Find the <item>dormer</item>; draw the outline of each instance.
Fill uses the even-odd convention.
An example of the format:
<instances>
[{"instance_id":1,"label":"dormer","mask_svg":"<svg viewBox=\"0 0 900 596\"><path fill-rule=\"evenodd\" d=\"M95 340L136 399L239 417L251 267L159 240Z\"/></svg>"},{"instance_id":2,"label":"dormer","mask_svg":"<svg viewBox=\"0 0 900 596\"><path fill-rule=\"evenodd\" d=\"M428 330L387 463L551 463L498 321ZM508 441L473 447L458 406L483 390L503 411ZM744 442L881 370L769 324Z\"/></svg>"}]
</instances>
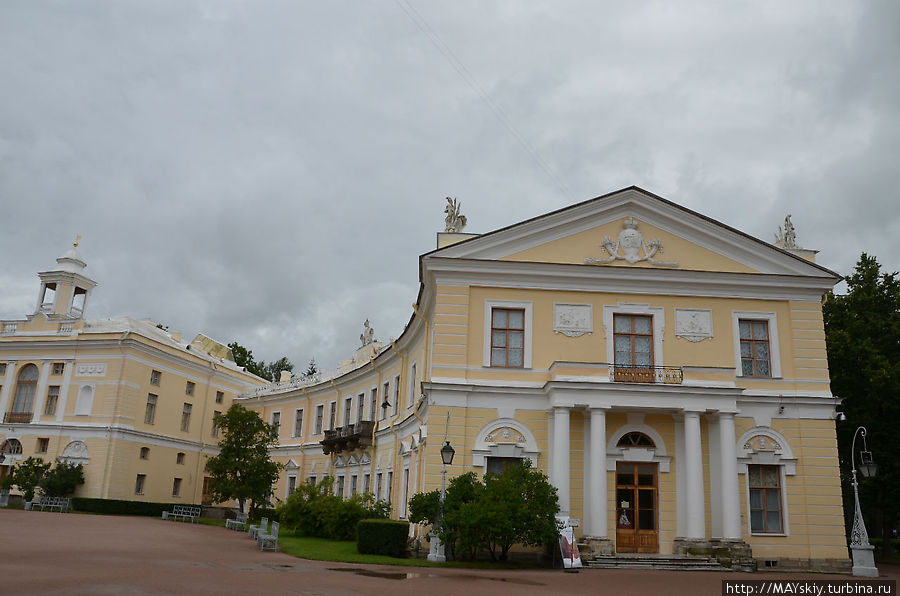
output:
<instances>
[{"instance_id":1,"label":"dormer","mask_svg":"<svg viewBox=\"0 0 900 596\"><path fill-rule=\"evenodd\" d=\"M86 264L77 249L77 240L71 249L56 259L58 266L55 270L38 273L41 283L35 314L42 314L51 319L83 319L89 294L97 284L83 274Z\"/></svg>"}]
</instances>

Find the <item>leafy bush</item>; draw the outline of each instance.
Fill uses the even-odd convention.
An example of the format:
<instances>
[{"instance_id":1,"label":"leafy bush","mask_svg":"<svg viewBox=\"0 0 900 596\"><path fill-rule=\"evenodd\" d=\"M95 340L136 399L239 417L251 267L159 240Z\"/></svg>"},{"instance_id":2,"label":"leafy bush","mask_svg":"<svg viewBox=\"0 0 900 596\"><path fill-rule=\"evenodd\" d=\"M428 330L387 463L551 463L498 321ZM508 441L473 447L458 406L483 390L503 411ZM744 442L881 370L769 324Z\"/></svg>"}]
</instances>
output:
<instances>
[{"instance_id":1,"label":"leafy bush","mask_svg":"<svg viewBox=\"0 0 900 596\"><path fill-rule=\"evenodd\" d=\"M54 497L67 497L73 494L79 485L85 483L82 464L71 464L66 462L58 461L55 467L44 474L40 482L40 487L44 495Z\"/></svg>"},{"instance_id":2,"label":"leafy bush","mask_svg":"<svg viewBox=\"0 0 900 596\"><path fill-rule=\"evenodd\" d=\"M13 485L23 492L25 502L31 502L34 498L34 493L44 475L51 466L50 462L44 462L41 458L29 457L13 467L12 471L4 481L4 488L11 488Z\"/></svg>"},{"instance_id":3,"label":"leafy bush","mask_svg":"<svg viewBox=\"0 0 900 596\"><path fill-rule=\"evenodd\" d=\"M307 483L303 484L283 503L275 510L283 526L303 535L340 540L355 540L357 524L363 519L388 517L390 505L383 501L376 501L371 494L357 494L345 500L333 495L334 479L326 476L318 485Z\"/></svg>"},{"instance_id":4,"label":"leafy bush","mask_svg":"<svg viewBox=\"0 0 900 596\"><path fill-rule=\"evenodd\" d=\"M406 547L409 534L409 522L384 519L362 519L357 526L357 549L359 553L368 554L378 554L396 557L405 557L407 553Z\"/></svg>"}]
</instances>

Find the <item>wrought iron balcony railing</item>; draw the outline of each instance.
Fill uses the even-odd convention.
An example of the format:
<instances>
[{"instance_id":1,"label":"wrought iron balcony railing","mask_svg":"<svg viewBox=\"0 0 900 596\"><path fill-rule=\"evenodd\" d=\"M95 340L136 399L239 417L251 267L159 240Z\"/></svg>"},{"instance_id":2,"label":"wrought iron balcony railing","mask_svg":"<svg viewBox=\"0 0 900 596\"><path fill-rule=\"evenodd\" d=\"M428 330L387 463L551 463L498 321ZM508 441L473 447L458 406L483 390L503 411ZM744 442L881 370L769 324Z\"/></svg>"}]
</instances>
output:
<instances>
[{"instance_id":1,"label":"wrought iron balcony railing","mask_svg":"<svg viewBox=\"0 0 900 596\"><path fill-rule=\"evenodd\" d=\"M29 412L6 412L4 418L4 423L22 423L26 424L31 422L33 417L33 413Z\"/></svg>"},{"instance_id":2,"label":"wrought iron balcony railing","mask_svg":"<svg viewBox=\"0 0 900 596\"><path fill-rule=\"evenodd\" d=\"M323 454L337 453L368 447L372 446L372 434L375 427L375 421L360 421L358 423L325 431L324 438L320 443L323 447Z\"/></svg>"},{"instance_id":3,"label":"wrought iron balcony railing","mask_svg":"<svg viewBox=\"0 0 900 596\"><path fill-rule=\"evenodd\" d=\"M683 376L682 369L677 367L627 367L612 365L609 368L610 380L615 382L636 383L663 384L681 384L683 380Z\"/></svg>"}]
</instances>

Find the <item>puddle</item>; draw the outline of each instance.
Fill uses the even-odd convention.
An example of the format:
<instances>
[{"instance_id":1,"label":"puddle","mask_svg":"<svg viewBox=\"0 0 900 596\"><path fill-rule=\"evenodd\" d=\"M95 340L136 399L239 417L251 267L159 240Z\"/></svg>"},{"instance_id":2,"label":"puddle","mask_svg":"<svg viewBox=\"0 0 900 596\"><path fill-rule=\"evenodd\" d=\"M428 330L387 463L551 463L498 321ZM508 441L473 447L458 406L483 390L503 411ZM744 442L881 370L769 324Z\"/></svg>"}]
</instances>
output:
<instances>
[{"instance_id":1,"label":"puddle","mask_svg":"<svg viewBox=\"0 0 900 596\"><path fill-rule=\"evenodd\" d=\"M384 572L372 571L364 569L350 568L327 568L331 571L347 572L362 576L396 580L408 579L421 577L421 574L412 572Z\"/></svg>"}]
</instances>

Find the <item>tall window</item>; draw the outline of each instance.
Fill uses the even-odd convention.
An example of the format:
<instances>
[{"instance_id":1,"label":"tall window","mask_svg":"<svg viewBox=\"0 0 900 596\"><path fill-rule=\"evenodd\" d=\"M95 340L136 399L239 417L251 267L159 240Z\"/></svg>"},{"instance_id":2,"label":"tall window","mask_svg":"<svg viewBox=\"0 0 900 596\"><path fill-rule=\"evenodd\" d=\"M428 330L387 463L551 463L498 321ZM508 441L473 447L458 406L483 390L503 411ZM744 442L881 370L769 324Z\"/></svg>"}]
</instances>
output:
<instances>
[{"instance_id":1,"label":"tall window","mask_svg":"<svg viewBox=\"0 0 900 596\"><path fill-rule=\"evenodd\" d=\"M392 407L392 416L396 416L398 412L399 405L400 391L400 375L397 375L394 380L394 395Z\"/></svg>"},{"instance_id":2,"label":"tall window","mask_svg":"<svg viewBox=\"0 0 900 596\"><path fill-rule=\"evenodd\" d=\"M352 409L352 397L347 397L345 400L343 418L343 427L349 427L351 422L350 418Z\"/></svg>"},{"instance_id":3,"label":"tall window","mask_svg":"<svg viewBox=\"0 0 900 596\"><path fill-rule=\"evenodd\" d=\"M614 334L615 366L623 368L653 368L653 352L652 317L647 315L614 314Z\"/></svg>"},{"instance_id":4,"label":"tall window","mask_svg":"<svg viewBox=\"0 0 900 596\"><path fill-rule=\"evenodd\" d=\"M344 492L345 476L341 475L337 476L336 487L335 485L336 495L340 498L344 498Z\"/></svg>"},{"instance_id":5,"label":"tall window","mask_svg":"<svg viewBox=\"0 0 900 596\"><path fill-rule=\"evenodd\" d=\"M322 434L323 430L324 404L320 404L316 406L315 415L315 423L314 434L318 435Z\"/></svg>"},{"instance_id":6,"label":"tall window","mask_svg":"<svg viewBox=\"0 0 900 596\"><path fill-rule=\"evenodd\" d=\"M183 403L183 410L181 422L181 430L185 432L189 431L191 413L192 409L192 405L189 403Z\"/></svg>"},{"instance_id":7,"label":"tall window","mask_svg":"<svg viewBox=\"0 0 900 596\"><path fill-rule=\"evenodd\" d=\"M493 308L491 322L491 366L498 367L524 367L524 309Z\"/></svg>"},{"instance_id":8,"label":"tall window","mask_svg":"<svg viewBox=\"0 0 900 596\"><path fill-rule=\"evenodd\" d=\"M390 390L390 381L384 383L383 390L383 400L388 400L390 393L389 388ZM387 415L387 408L383 408L380 403L379 406L381 414L379 418L383 420Z\"/></svg>"},{"instance_id":9,"label":"tall window","mask_svg":"<svg viewBox=\"0 0 900 596\"><path fill-rule=\"evenodd\" d=\"M161 373L160 371L153 370L151 373L150 380L150 384L153 385L158 386L160 385Z\"/></svg>"},{"instance_id":10,"label":"tall window","mask_svg":"<svg viewBox=\"0 0 900 596\"><path fill-rule=\"evenodd\" d=\"M350 496L353 496L357 494L358 484L358 478L357 474L352 474L350 478Z\"/></svg>"},{"instance_id":11,"label":"tall window","mask_svg":"<svg viewBox=\"0 0 900 596\"><path fill-rule=\"evenodd\" d=\"M739 323L740 341L740 349L742 372L743 376L771 377L770 367L768 321L740 319Z\"/></svg>"},{"instance_id":12,"label":"tall window","mask_svg":"<svg viewBox=\"0 0 900 596\"><path fill-rule=\"evenodd\" d=\"M416 370L417 366L414 362L410 370L410 381L409 390L407 398L407 407L411 407L415 405L416 383L416 377L417 379Z\"/></svg>"},{"instance_id":13,"label":"tall window","mask_svg":"<svg viewBox=\"0 0 900 596\"><path fill-rule=\"evenodd\" d=\"M216 394L215 401L218 405L219 404L223 403L224 397L224 392L220 391L217 391Z\"/></svg>"},{"instance_id":14,"label":"tall window","mask_svg":"<svg viewBox=\"0 0 900 596\"><path fill-rule=\"evenodd\" d=\"M782 501L779 466L763 465L748 465L748 479L750 502L750 512L751 532L758 533L783 533Z\"/></svg>"},{"instance_id":15,"label":"tall window","mask_svg":"<svg viewBox=\"0 0 900 596\"><path fill-rule=\"evenodd\" d=\"M365 404L365 393L363 392L358 395L357 412L356 422L361 422L364 418Z\"/></svg>"},{"instance_id":16,"label":"tall window","mask_svg":"<svg viewBox=\"0 0 900 596\"><path fill-rule=\"evenodd\" d=\"M55 415L59 397L60 387L61 386L53 385L48 387L48 390L44 413L46 415Z\"/></svg>"},{"instance_id":17,"label":"tall window","mask_svg":"<svg viewBox=\"0 0 900 596\"><path fill-rule=\"evenodd\" d=\"M172 494L173 497L179 497L180 495L182 480L181 478L174 478Z\"/></svg>"},{"instance_id":18,"label":"tall window","mask_svg":"<svg viewBox=\"0 0 900 596\"><path fill-rule=\"evenodd\" d=\"M376 499L382 499L382 479L383 477L382 472L376 472L376 481L375 486L376 494L375 492Z\"/></svg>"},{"instance_id":19,"label":"tall window","mask_svg":"<svg viewBox=\"0 0 900 596\"><path fill-rule=\"evenodd\" d=\"M194 395L195 386L195 382L187 381L186 384L185 394L190 396Z\"/></svg>"},{"instance_id":20,"label":"tall window","mask_svg":"<svg viewBox=\"0 0 900 596\"><path fill-rule=\"evenodd\" d=\"M281 413L279 412L273 412L271 420L271 426L275 427L276 433L280 433L280 429Z\"/></svg>"},{"instance_id":21,"label":"tall window","mask_svg":"<svg viewBox=\"0 0 900 596\"><path fill-rule=\"evenodd\" d=\"M49 448L49 438L37 438L36 451L39 453L47 453Z\"/></svg>"},{"instance_id":22,"label":"tall window","mask_svg":"<svg viewBox=\"0 0 900 596\"><path fill-rule=\"evenodd\" d=\"M221 411L214 411L213 416L211 432L211 436L214 438L218 437L219 429L219 419L222 415Z\"/></svg>"},{"instance_id":23,"label":"tall window","mask_svg":"<svg viewBox=\"0 0 900 596\"><path fill-rule=\"evenodd\" d=\"M369 409L369 420L374 421L376 420L376 409L378 405L378 392L377 387L372 389L371 389Z\"/></svg>"},{"instance_id":24,"label":"tall window","mask_svg":"<svg viewBox=\"0 0 900 596\"><path fill-rule=\"evenodd\" d=\"M150 449L147 447L141 447L140 452L140 459L146 460L149 459L149 453Z\"/></svg>"},{"instance_id":25,"label":"tall window","mask_svg":"<svg viewBox=\"0 0 900 596\"><path fill-rule=\"evenodd\" d=\"M336 421L336 402L330 402L329 419L329 429L334 429Z\"/></svg>"},{"instance_id":26,"label":"tall window","mask_svg":"<svg viewBox=\"0 0 900 596\"><path fill-rule=\"evenodd\" d=\"M179 465L184 465L185 457L185 453L183 452L178 452L176 455L176 464Z\"/></svg>"},{"instance_id":27,"label":"tall window","mask_svg":"<svg viewBox=\"0 0 900 596\"><path fill-rule=\"evenodd\" d=\"M387 477L386 492L385 500L391 503L392 493L393 471L388 471Z\"/></svg>"},{"instance_id":28,"label":"tall window","mask_svg":"<svg viewBox=\"0 0 900 596\"><path fill-rule=\"evenodd\" d=\"M137 474L136 479L135 490L135 494L139 495L144 494L144 490L146 475L144 474Z\"/></svg>"},{"instance_id":29,"label":"tall window","mask_svg":"<svg viewBox=\"0 0 900 596\"><path fill-rule=\"evenodd\" d=\"M293 435L295 437L302 437L303 419L304 409L296 409L295 412L294 430Z\"/></svg>"},{"instance_id":30,"label":"tall window","mask_svg":"<svg viewBox=\"0 0 900 596\"><path fill-rule=\"evenodd\" d=\"M27 364L20 372L18 376L12 412L15 413L32 413L34 399L38 377L38 367L32 364Z\"/></svg>"},{"instance_id":31,"label":"tall window","mask_svg":"<svg viewBox=\"0 0 900 596\"><path fill-rule=\"evenodd\" d=\"M65 363L58 362L53 364L52 373L54 375L61 375L64 373L65 369Z\"/></svg>"},{"instance_id":32,"label":"tall window","mask_svg":"<svg viewBox=\"0 0 900 596\"><path fill-rule=\"evenodd\" d=\"M158 396L154 394L148 394L145 412L145 424L154 424L156 407Z\"/></svg>"}]
</instances>

